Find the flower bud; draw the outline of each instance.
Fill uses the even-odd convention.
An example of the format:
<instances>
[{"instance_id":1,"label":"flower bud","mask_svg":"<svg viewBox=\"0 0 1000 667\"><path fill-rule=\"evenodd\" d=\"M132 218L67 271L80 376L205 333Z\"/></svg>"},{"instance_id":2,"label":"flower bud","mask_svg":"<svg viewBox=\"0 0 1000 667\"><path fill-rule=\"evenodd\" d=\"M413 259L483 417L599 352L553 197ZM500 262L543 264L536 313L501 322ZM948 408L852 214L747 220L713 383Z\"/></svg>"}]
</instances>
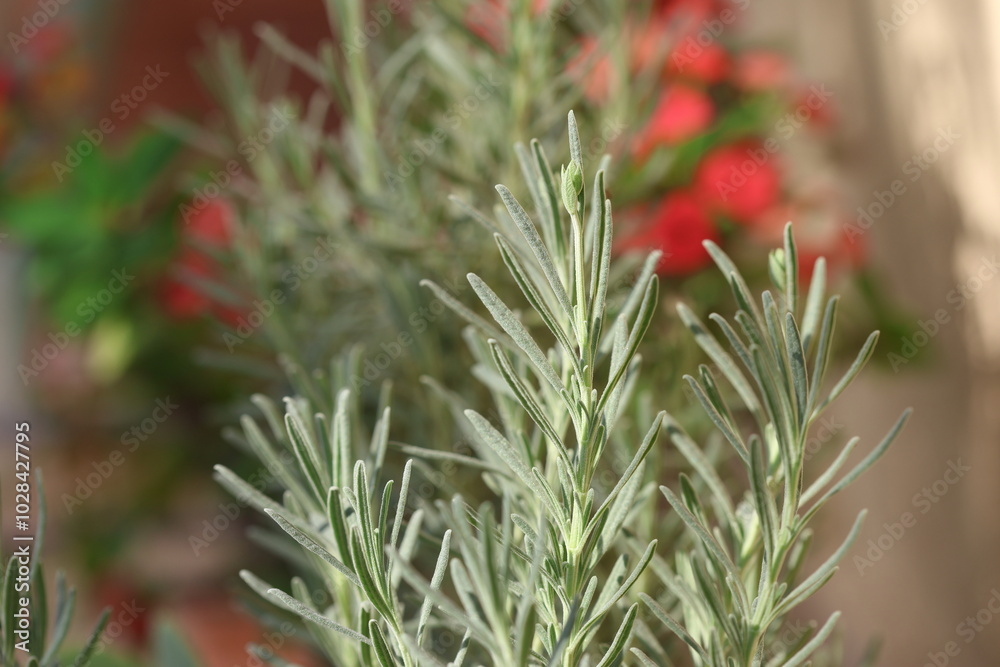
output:
<instances>
[{"instance_id":1,"label":"flower bud","mask_svg":"<svg viewBox=\"0 0 1000 667\"><path fill-rule=\"evenodd\" d=\"M571 161L568 166L563 166L561 175L562 179L562 197L565 208L572 214L578 213L579 197L583 190L583 174L581 168L575 161Z\"/></svg>"},{"instance_id":2,"label":"flower bud","mask_svg":"<svg viewBox=\"0 0 1000 667\"><path fill-rule=\"evenodd\" d=\"M785 261L786 262L784 250L780 248L770 251L768 264L770 277L774 285L780 290L784 290L786 287Z\"/></svg>"}]
</instances>

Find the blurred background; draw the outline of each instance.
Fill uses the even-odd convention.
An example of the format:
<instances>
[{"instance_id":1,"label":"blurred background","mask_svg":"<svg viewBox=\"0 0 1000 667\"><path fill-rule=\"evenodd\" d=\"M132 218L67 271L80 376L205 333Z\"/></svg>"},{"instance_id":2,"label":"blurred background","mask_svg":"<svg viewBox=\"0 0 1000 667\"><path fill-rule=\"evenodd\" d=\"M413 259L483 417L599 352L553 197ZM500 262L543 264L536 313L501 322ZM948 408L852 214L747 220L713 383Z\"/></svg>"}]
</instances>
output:
<instances>
[{"instance_id":1,"label":"blurred background","mask_svg":"<svg viewBox=\"0 0 1000 667\"><path fill-rule=\"evenodd\" d=\"M311 314L325 308L320 287L292 288L301 317L263 343L251 337L262 288L253 268L268 262L305 280L314 272L301 258L344 242L330 225L295 223L303 210L359 221L377 217L363 204L345 212L325 179L288 189L256 153L271 151L268 136L239 124L249 88L262 100L277 99L270 78L237 75L235 60L277 75L283 96L300 100L291 126L316 114L315 82L299 69L270 66L257 50L262 41L299 64L338 28L320 1L180 0L170 3L99 0L7 1L0 10L0 334L2 423L31 422L34 466L44 471L48 506L48 568L64 568L82 591L77 635L103 605L113 607L103 664L139 664L164 632L182 638L198 665L248 664L243 645L265 632L242 607L234 574L242 567L281 568L264 550L248 551L244 530L251 522L211 480L211 465L222 462L251 476L255 468L219 434L236 420L253 391L277 392L284 386L275 359L288 357L305 368L328 363L327 339L367 330L375 344L396 338L391 318L324 329ZM821 515L817 554L832 551L860 508L870 509L863 532L834 581L809 602L803 618L822 618L841 608L845 664L857 664L873 637L882 640L881 665L923 665L956 641L952 665L1000 665L1000 578L1000 279L1000 121L1000 6L976 0L741 0L728 3L675 0L650 4L664 19L618 43L600 35L586 2L556 3L560 84L577 91L576 105L623 169L608 186L626 202L624 253L639 247L664 247L673 262L660 268L673 294L699 299L710 310L721 294L696 247L702 238L718 238L751 266L762 261L780 223L793 219L808 256L825 255L848 301L847 348L870 327L884 330L873 366L831 411L826 430L814 435L816 450L853 432L874 444L905 406L915 407L914 418L888 456ZM504 42L504 2L462 2L440 9L484 53L519 48ZM564 122L565 103L550 116L519 104L515 93L480 100L505 118L496 149ZM433 181L408 179L405 187L422 192L443 184L486 202L506 166L483 161ZM398 3L401 19L368 41L437 28L418 2ZM411 103L454 113L444 86L430 75L413 86ZM263 211L298 225L295 251L282 233L249 235ZM335 108L309 127L321 133L358 120ZM290 633L271 645L306 665L312 658ZM366 293L331 269L345 310ZM455 131L470 135L490 125L470 107ZM2 463L5 541L12 498L6 455ZM290 121L274 110L255 119L278 135ZM433 217L418 239L433 249L439 241ZM429 122L395 139L397 148L435 127ZM458 227L453 247L478 248ZM308 154L298 165L305 174L322 156ZM430 267L445 278L463 267ZM292 205L274 190L295 189Z\"/></svg>"}]
</instances>

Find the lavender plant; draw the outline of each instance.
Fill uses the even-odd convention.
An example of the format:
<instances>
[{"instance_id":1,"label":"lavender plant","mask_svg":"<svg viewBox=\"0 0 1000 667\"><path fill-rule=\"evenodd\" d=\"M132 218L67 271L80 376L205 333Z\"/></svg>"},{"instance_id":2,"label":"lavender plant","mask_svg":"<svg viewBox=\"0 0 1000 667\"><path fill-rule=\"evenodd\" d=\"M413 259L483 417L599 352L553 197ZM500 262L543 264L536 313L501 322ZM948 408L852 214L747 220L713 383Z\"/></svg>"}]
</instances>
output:
<instances>
[{"instance_id":1,"label":"lavender plant","mask_svg":"<svg viewBox=\"0 0 1000 667\"><path fill-rule=\"evenodd\" d=\"M746 475L749 491L734 499L703 453L679 425L668 417L665 430L703 484L702 494L683 473L678 494L665 485L660 490L696 540L693 548L674 552L672 565L658 558L652 567L674 599L682 621L675 620L652 596L639 594L655 616L688 644L696 664L718 667L765 664L791 666L806 664L831 633L840 613L833 613L822 626L790 646L772 640L789 612L828 582L859 531L864 515L862 511L842 545L817 570L798 581L811 538L809 522L830 498L840 492L882 456L907 419L909 411L903 414L879 445L846 474L838 476L860 439L852 437L825 471L807 484L805 473L805 445L811 427L860 372L874 352L879 333L872 333L845 374L824 396L823 387L829 365L838 300L836 296L825 300L825 260L817 260L807 298L799 298L798 261L790 224L786 227L784 248L771 252L770 273L779 297L765 291L758 307L734 264L713 243L706 244L721 271L726 275L739 308L732 321L716 314L711 315L731 351L683 304L677 306L680 317L737 396L740 409L732 410L708 366L700 366L698 377L684 376L705 413L733 449ZM657 664L638 648L632 650L646 666Z\"/></svg>"},{"instance_id":2,"label":"lavender plant","mask_svg":"<svg viewBox=\"0 0 1000 667\"><path fill-rule=\"evenodd\" d=\"M245 416L240 439L274 475L280 502L220 466L216 476L227 488L271 517L296 548L271 537L265 542L291 557L303 570L286 592L245 571L241 576L258 594L305 619L319 648L337 665L619 665L630 655L644 665L672 663L679 653L667 635L640 615L640 601L664 627L687 644L695 665L732 666L804 664L828 638L837 615L794 647L778 646L773 638L789 612L829 580L861 523L827 562L800 581L799 573L810 541L809 522L821 507L882 455L906 418L849 474L836 478L858 440L852 440L824 473L805 486L803 449L810 426L861 370L875 346L874 333L844 377L821 399L836 314L836 296L824 303L824 266L818 262L807 298L798 295L798 262L790 228L784 248L770 257L778 298L766 291L758 307L731 261L715 246L709 248L732 287L738 306L735 323L713 314L732 353L683 305L679 315L731 387L723 389L706 366L686 382L747 473L747 490L732 496L713 459L664 411L643 425L644 437L633 439L640 342L652 319L657 300L656 253L650 256L624 300L611 301L613 216L605 191L604 160L586 193L582 149L573 114L569 116L570 160L557 180L538 141L516 149L538 224L506 187L496 186L504 207L494 218L476 215L494 239L527 310L471 272L467 279L492 321L429 280L423 285L469 324L463 333L476 361L471 373L490 390L494 409L487 415L469 407L467 398L428 378L425 382L455 415L473 455L390 440L390 386L383 386L371 432L362 427L364 411L358 393L346 386L360 362L355 352L324 376L295 382L301 393L285 400L284 410L262 396L255 397L265 425ZM659 488L685 528L678 538L669 521L649 522L662 469L647 464L664 429L695 475L681 475L679 496L666 486ZM429 491L418 479L444 463L479 476L484 501L475 506L468 495ZM395 480L383 481L399 456L409 457Z\"/></svg>"},{"instance_id":3,"label":"lavender plant","mask_svg":"<svg viewBox=\"0 0 1000 667\"><path fill-rule=\"evenodd\" d=\"M31 543L21 541L18 545L28 545L29 556L25 556L21 546L7 557L0 549L0 563L5 563L4 573L0 581L0 611L0 664L11 667L60 667L67 651L63 645L70 628L76 603L76 590L68 586L63 571L56 572L56 605L50 617L45 577L41 557L44 542L46 509L44 499L44 487L40 473L36 473L35 489L39 500L35 535ZM73 656L72 667L84 667L91 663L96 646L110 615L110 610L105 608L81 650Z\"/></svg>"}]
</instances>

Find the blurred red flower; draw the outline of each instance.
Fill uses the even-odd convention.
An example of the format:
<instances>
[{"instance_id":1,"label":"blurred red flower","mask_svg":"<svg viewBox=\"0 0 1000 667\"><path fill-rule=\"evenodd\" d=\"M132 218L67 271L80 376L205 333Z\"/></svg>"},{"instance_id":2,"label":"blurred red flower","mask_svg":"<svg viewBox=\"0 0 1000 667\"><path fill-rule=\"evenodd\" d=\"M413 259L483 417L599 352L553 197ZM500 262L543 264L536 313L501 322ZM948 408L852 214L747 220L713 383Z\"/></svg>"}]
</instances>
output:
<instances>
[{"instance_id":1,"label":"blurred red flower","mask_svg":"<svg viewBox=\"0 0 1000 667\"><path fill-rule=\"evenodd\" d=\"M673 50L666 64L668 74L677 77L685 77L708 83L716 83L726 78L730 70L730 57L724 48L713 42L703 47L692 35L681 41Z\"/></svg>"},{"instance_id":2,"label":"blurred red flower","mask_svg":"<svg viewBox=\"0 0 1000 667\"><path fill-rule=\"evenodd\" d=\"M464 23L469 30L488 43L498 52L506 46L510 9L509 0L480 0L472 2L467 8L464 17ZM546 11L549 0L532 0L532 15L538 16Z\"/></svg>"},{"instance_id":3,"label":"blurred red flower","mask_svg":"<svg viewBox=\"0 0 1000 667\"><path fill-rule=\"evenodd\" d=\"M720 241L720 236L709 215L693 194L686 191L676 191L669 194L658 204L650 208L640 209L629 216L636 218L639 231L622 242L621 250L658 249L664 253L656 269L661 275L680 276L691 274L705 267L710 261L710 257L701 243L705 240Z\"/></svg>"},{"instance_id":4,"label":"blurred red flower","mask_svg":"<svg viewBox=\"0 0 1000 667\"><path fill-rule=\"evenodd\" d=\"M675 144L691 138L706 130L714 120L715 108L711 100L704 91L682 84L672 84L662 94L647 125L636 138L635 149L636 158L641 162L657 147L664 144Z\"/></svg>"},{"instance_id":5,"label":"blurred red flower","mask_svg":"<svg viewBox=\"0 0 1000 667\"><path fill-rule=\"evenodd\" d=\"M0 64L0 111L2 111L10 96L14 86L15 81L13 71L7 66Z\"/></svg>"},{"instance_id":6,"label":"blurred red flower","mask_svg":"<svg viewBox=\"0 0 1000 667\"><path fill-rule=\"evenodd\" d=\"M711 210L724 214L741 223L748 224L774 204L780 195L780 176L774 164L775 157L759 142L750 140L721 146L712 150L702 159L695 172L693 188L700 201Z\"/></svg>"},{"instance_id":7,"label":"blurred red flower","mask_svg":"<svg viewBox=\"0 0 1000 667\"><path fill-rule=\"evenodd\" d=\"M191 319L211 313L226 321L231 321L237 314L213 301L210 297L189 283L191 278L213 279L219 272L218 262L208 254L212 249L224 249L231 240L235 214L232 205L223 197L217 197L200 206L186 205L181 206L183 228L181 234L183 246L171 264L168 275L159 286L159 300L166 312L176 319Z\"/></svg>"},{"instance_id":8,"label":"blurred red flower","mask_svg":"<svg viewBox=\"0 0 1000 667\"><path fill-rule=\"evenodd\" d=\"M598 103L606 101L611 91L614 71L610 60L606 53L597 54L598 41L589 35L579 41L579 53L570 60L566 67L567 72L576 80L582 83L585 97L591 102Z\"/></svg>"},{"instance_id":9,"label":"blurred red flower","mask_svg":"<svg viewBox=\"0 0 1000 667\"><path fill-rule=\"evenodd\" d=\"M653 4L654 11L667 20L676 22L689 31L702 26L705 21L709 21L721 12L730 3L725 0L655 0Z\"/></svg>"},{"instance_id":10,"label":"blurred red flower","mask_svg":"<svg viewBox=\"0 0 1000 667\"><path fill-rule=\"evenodd\" d=\"M789 84L791 77L788 62L782 55L774 52L762 50L755 50L739 54L733 66L732 79L735 85L747 91L762 92L783 88Z\"/></svg>"},{"instance_id":11,"label":"blurred red flower","mask_svg":"<svg viewBox=\"0 0 1000 667\"><path fill-rule=\"evenodd\" d=\"M209 245L224 246L231 240L232 232L232 226L235 215L233 208L229 201L222 197L207 199L207 203L198 208L191 207L188 212L182 212L184 218L185 228L184 235L192 240Z\"/></svg>"}]
</instances>

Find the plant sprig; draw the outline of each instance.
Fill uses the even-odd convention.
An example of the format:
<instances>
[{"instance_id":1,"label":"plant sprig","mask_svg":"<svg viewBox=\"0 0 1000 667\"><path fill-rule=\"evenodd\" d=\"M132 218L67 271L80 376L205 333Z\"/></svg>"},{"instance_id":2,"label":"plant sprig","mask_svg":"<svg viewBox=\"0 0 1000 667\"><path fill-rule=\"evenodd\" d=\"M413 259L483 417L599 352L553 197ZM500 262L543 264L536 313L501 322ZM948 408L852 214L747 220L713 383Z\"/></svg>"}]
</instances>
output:
<instances>
[{"instance_id":1,"label":"plant sprig","mask_svg":"<svg viewBox=\"0 0 1000 667\"><path fill-rule=\"evenodd\" d=\"M838 563L856 537L865 513L861 512L844 542L826 562L800 582L796 580L811 537L808 523L831 497L845 488L884 454L910 414L906 410L879 445L847 474L837 477L858 439L852 439L825 472L805 488L806 439L814 422L861 370L872 354L878 333L872 334L851 366L824 399L820 399L829 365L838 298L825 299L825 260L817 260L804 308L800 303L798 257L790 223L785 228L784 247L770 254L770 274L780 299L765 291L758 306L735 265L716 244L706 242L706 248L727 278L738 306L734 323L716 314L710 316L728 343L731 354L687 306L678 305L678 314L742 404L734 412L709 367L701 365L698 377L684 376L702 408L736 453L745 470L749 489L738 508L696 445L672 419L666 429L673 442L704 481L715 511L710 513L686 476L682 475L680 495L663 485L660 490L697 540L692 552L677 554L673 572L660 567L665 584L679 602L679 621L650 597L643 598L650 610L689 645L697 664L720 667L760 665L770 632L779 627L788 612L822 587L835 573ZM782 650L774 651L784 665L800 665L810 658L830 634L840 613L834 613L793 656ZM740 421L740 413L752 417L753 428Z\"/></svg>"}]
</instances>

